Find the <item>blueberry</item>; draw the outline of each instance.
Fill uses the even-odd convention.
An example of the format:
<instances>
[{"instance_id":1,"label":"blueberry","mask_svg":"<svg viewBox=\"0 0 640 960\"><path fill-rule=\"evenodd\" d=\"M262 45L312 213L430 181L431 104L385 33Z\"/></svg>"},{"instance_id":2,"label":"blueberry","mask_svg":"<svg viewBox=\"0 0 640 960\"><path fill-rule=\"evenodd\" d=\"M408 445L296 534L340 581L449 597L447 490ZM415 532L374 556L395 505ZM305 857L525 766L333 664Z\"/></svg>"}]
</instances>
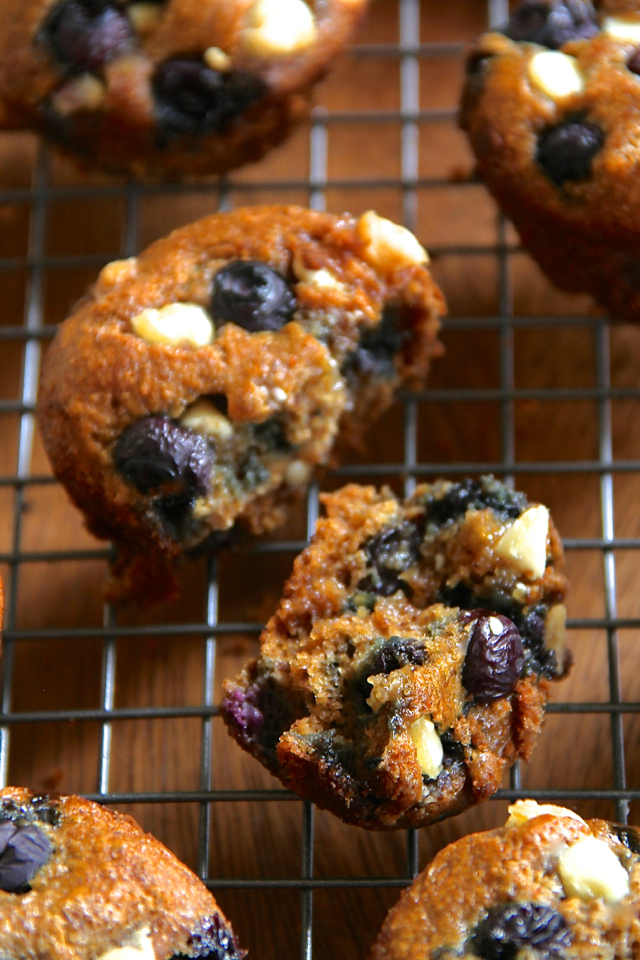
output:
<instances>
[{"instance_id":1,"label":"blueberry","mask_svg":"<svg viewBox=\"0 0 640 960\"><path fill-rule=\"evenodd\" d=\"M177 501L208 493L211 470L215 461L214 452L203 437L165 417L151 416L135 422L123 432L115 443L113 457L116 466L124 476L142 492L161 491L171 501Z\"/></svg>"},{"instance_id":2,"label":"blueberry","mask_svg":"<svg viewBox=\"0 0 640 960\"><path fill-rule=\"evenodd\" d=\"M462 622L476 621L470 639L462 672L462 684L478 703L486 704L512 693L521 677L524 661L524 653L521 637L514 623L503 615L476 609L462 615Z\"/></svg>"},{"instance_id":3,"label":"blueberry","mask_svg":"<svg viewBox=\"0 0 640 960\"><path fill-rule=\"evenodd\" d=\"M571 937L568 925L563 916L548 905L526 903L508 903L490 910L487 917L479 926L472 941L473 954L486 960L515 960L521 949L529 948L538 960L562 957L564 952L571 947Z\"/></svg>"},{"instance_id":4,"label":"blueberry","mask_svg":"<svg viewBox=\"0 0 640 960\"><path fill-rule=\"evenodd\" d=\"M613 831L620 841L623 844L632 852L636 854L640 854L640 831L636 828L619 825L614 825Z\"/></svg>"},{"instance_id":5,"label":"blueberry","mask_svg":"<svg viewBox=\"0 0 640 960\"><path fill-rule=\"evenodd\" d=\"M266 85L258 78L245 72L235 71L224 73L211 69L199 59L191 57L178 57L163 61L156 70L152 82L152 88L156 103L156 115L162 129L168 134L202 134L214 132L222 132L254 103L266 94Z\"/></svg>"},{"instance_id":6,"label":"blueberry","mask_svg":"<svg viewBox=\"0 0 640 960\"><path fill-rule=\"evenodd\" d=\"M426 502L428 521L440 526L465 515L468 509L480 510L489 508L504 518L517 519L529 504L525 494L515 491L489 476L485 476L478 481L468 479L451 485L441 498L429 497Z\"/></svg>"},{"instance_id":7,"label":"blueberry","mask_svg":"<svg viewBox=\"0 0 640 960\"><path fill-rule=\"evenodd\" d=\"M95 71L127 48L132 40L132 31L128 18L111 0L63 0L52 9L43 26L42 35L62 64L71 72Z\"/></svg>"},{"instance_id":8,"label":"blueberry","mask_svg":"<svg viewBox=\"0 0 640 960\"><path fill-rule=\"evenodd\" d=\"M246 951L240 949L237 941L229 927L224 924L218 915L214 915L200 923L198 931L193 933L188 939L189 954L175 954L171 960L223 960L240 960L246 955Z\"/></svg>"},{"instance_id":9,"label":"blueberry","mask_svg":"<svg viewBox=\"0 0 640 960\"><path fill-rule=\"evenodd\" d=\"M522 0L511 13L505 33L513 40L534 42L556 50L571 40L592 38L600 31L596 12L591 3L583 0Z\"/></svg>"},{"instance_id":10,"label":"blueberry","mask_svg":"<svg viewBox=\"0 0 640 960\"><path fill-rule=\"evenodd\" d=\"M604 135L597 126L580 118L573 117L556 126L547 128L539 135L535 156L536 160L550 180L558 186L562 186L567 181L574 181L584 179L590 175L592 160L604 143Z\"/></svg>"},{"instance_id":11,"label":"blueberry","mask_svg":"<svg viewBox=\"0 0 640 960\"><path fill-rule=\"evenodd\" d=\"M343 366L344 372L381 377L389 377L395 374L394 358L398 355L409 336L408 330L403 327L401 314L399 308L386 306L379 322L375 327L363 330L357 348L348 355Z\"/></svg>"},{"instance_id":12,"label":"blueberry","mask_svg":"<svg viewBox=\"0 0 640 960\"><path fill-rule=\"evenodd\" d=\"M637 47L632 53L627 61L627 68L635 74L640 74L640 47Z\"/></svg>"},{"instance_id":13,"label":"blueberry","mask_svg":"<svg viewBox=\"0 0 640 960\"><path fill-rule=\"evenodd\" d=\"M267 331L277 331L286 323L292 320L296 307L296 299L285 279L265 263L251 260L237 260L231 262L217 273L214 279L212 303L212 313L217 322L233 322L250 332Z\"/></svg>"},{"instance_id":14,"label":"blueberry","mask_svg":"<svg viewBox=\"0 0 640 960\"><path fill-rule=\"evenodd\" d=\"M29 883L39 869L51 856L52 848L48 837L33 825L20 825L13 822L0 823L0 889L6 892L15 893L26 892L29 888Z\"/></svg>"},{"instance_id":15,"label":"blueberry","mask_svg":"<svg viewBox=\"0 0 640 960\"><path fill-rule=\"evenodd\" d=\"M388 674L407 665L425 665L427 654L422 641L412 638L404 638L393 636L383 644L371 665L367 670L367 675Z\"/></svg>"},{"instance_id":16,"label":"blueberry","mask_svg":"<svg viewBox=\"0 0 640 960\"><path fill-rule=\"evenodd\" d=\"M419 555L419 549L423 539L423 531L414 523L404 522L398 526L384 530L363 545L370 569L368 573L357 585L358 589L385 597L390 596L401 588L408 597L413 593L409 584L398 576L416 561Z\"/></svg>"}]
</instances>

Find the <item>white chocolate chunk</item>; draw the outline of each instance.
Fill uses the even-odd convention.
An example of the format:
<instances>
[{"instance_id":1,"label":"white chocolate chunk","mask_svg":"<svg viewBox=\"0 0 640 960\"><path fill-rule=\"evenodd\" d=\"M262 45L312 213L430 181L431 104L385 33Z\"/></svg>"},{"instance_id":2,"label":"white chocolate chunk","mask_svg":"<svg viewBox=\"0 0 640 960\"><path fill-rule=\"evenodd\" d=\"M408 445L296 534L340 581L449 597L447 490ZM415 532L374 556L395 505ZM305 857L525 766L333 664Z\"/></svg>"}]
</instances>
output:
<instances>
[{"instance_id":1,"label":"white chocolate chunk","mask_svg":"<svg viewBox=\"0 0 640 960\"><path fill-rule=\"evenodd\" d=\"M430 262L428 254L411 231L383 217L378 216L374 211L368 211L359 218L356 227L357 234L365 244L363 258L372 266L386 271L399 267Z\"/></svg>"},{"instance_id":2,"label":"white chocolate chunk","mask_svg":"<svg viewBox=\"0 0 640 960\"><path fill-rule=\"evenodd\" d=\"M566 650L566 619L567 615L566 606L559 604L550 608L545 619L545 644L548 649L555 652L558 670L561 674L564 669Z\"/></svg>"},{"instance_id":3,"label":"white chocolate chunk","mask_svg":"<svg viewBox=\"0 0 640 960\"><path fill-rule=\"evenodd\" d=\"M209 47L204 53L203 58L207 66L216 71L225 72L229 70L231 66L231 59L229 55L219 47Z\"/></svg>"},{"instance_id":4,"label":"white chocolate chunk","mask_svg":"<svg viewBox=\"0 0 640 960\"><path fill-rule=\"evenodd\" d=\"M308 480L310 472L310 466L302 461L298 460L293 460L288 466L285 473L285 480L290 486L299 487L305 484Z\"/></svg>"},{"instance_id":5,"label":"white chocolate chunk","mask_svg":"<svg viewBox=\"0 0 640 960\"><path fill-rule=\"evenodd\" d=\"M144 928L135 933L129 945L108 950L97 958L97 960L155 960L155 954L152 942L149 935L150 932L148 928Z\"/></svg>"},{"instance_id":6,"label":"white chocolate chunk","mask_svg":"<svg viewBox=\"0 0 640 960\"><path fill-rule=\"evenodd\" d=\"M137 257L134 256L129 258L112 261L105 265L101 271L99 277L99 282L100 286L114 286L126 280L134 275L137 271Z\"/></svg>"},{"instance_id":7,"label":"white chocolate chunk","mask_svg":"<svg viewBox=\"0 0 640 960\"><path fill-rule=\"evenodd\" d=\"M529 77L532 83L542 92L554 100L559 100L580 92L585 88L585 82L584 77L575 58L558 51L546 50L535 54L529 62Z\"/></svg>"},{"instance_id":8,"label":"white chocolate chunk","mask_svg":"<svg viewBox=\"0 0 640 960\"><path fill-rule=\"evenodd\" d=\"M135 2L128 5L126 9L127 14L135 32L141 34L147 33L154 29L161 17L163 10L162 2L145 2L145 0L140 0L140 2Z\"/></svg>"},{"instance_id":9,"label":"white chocolate chunk","mask_svg":"<svg viewBox=\"0 0 640 960\"><path fill-rule=\"evenodd\" d=\"M601 28L602 32L616 40L636 44L640 43L640 19L631 17L619 18L621 17L607 17L603 20Z\"/></svg>"},{"instance_id":10,"label":"white chocolate chunk","mask_svg":"<svg viewBox=\"0 0 640 960\"><path fill-rule=\"evenodd\" d=\"M588 900L601 897L609 904L617 903L629 893L629 876L618 858L605 841L590 837L582 838L568 848L559 858L558 870L566 895Z\"/></svg>"},{"instance_id":11,"label":"white chocolate chunk","mask_svg":"<svg viewBox=\"0 0 640 960\"><path fill-rule=\"evenodd\" d=\"M67 116L82 110L96 110L102 105L106 92L104 84L97 78L89 74L83 74L70 80L51 96L51 102L57 113L63 116Z\"/></svg>"},{"instance_id":12,"label":"white chocolate chunk","mask_svg":"<svg viewBox=\"0 0 640 960\"><path fill-rule=\"evenodd\" d=\"M543 575L546 567L546 547L549 525L549 512L546 507L540 505L527 509L504 533L495 548L497 555L516 571L536 580Z\"/></svg>"},{"instance_id":13,"label":"white chocolate chunk","mask_svg":"<svg viewBox=\"0 0 640 960\"><path fill-rule=\"evenodd\" d=\"M416 748L418 762L422 773L431 779L435 779L442 770L443 750L442 743L433 723L425 717L421 717L412 723L409 729L409 734Z\"/></svg>"},{"instance_id":14,"label":"white chocolate chunk","mask_svg":"<svg viewBox=\"0 0 640 960\"><path fill-rule=\"evenodd\" d=\"M306 267L297 255L293 259L292 267L295 275L298 280L309 285L324 289L345 290L344 285L329 271L325 267L318 270L312 270Z\"/></svg>"},{"instance_id":15,"label":"white chocolate chunk","mask_svg":"<svg viewBox=\"0 0 640 960\"><path fill-rule=\"evenodd\" d=\"M556 817L574 819L583 824L586 823L580 816L570 809L551 804L539 804L535 801L531 800L520 800L509 806L509 817L506 823L508 827L515 826L519 826L531 820L541 816L548 815Z\"/></svg>"},{"instance_id":16,"label":"white chocolate chunk","mask_svg":"<svg viewBox=\"0 0 640 960\"><path fill-rule=\"evenodd\" d=\"M149 343L178 346L184 344L196 347L206 346L212 342L214 334L214 326L208 314L201 306L190 303L170 303L158 309L150 308L143 311L130 321L135 333Z\"/></svg>"},{"instance_id":17,"label":"white chocolate chunk","mask_svg":"<svg viewBox=\"0 0 640 960\"><path fill-rule=\"evenodd\" d=\"M178 420L182 425L201 435L222 439L228 439L233 433L233 427L230 421L209 401L205 399L200 399L188 407Z\"/></svg>"},{"instance_id":18,"label":"white chocolate chunk","mask_svg":"<svg viewBox=\"0 0 640 960\"><path fill-rule=\"evenodd\" d=\"M256 0L249 12L242 38L243 45L249 52L261 56L269 56L296 53L308 47L314 42L317 35L317 29L312 10L303 0Z\"/></svg>"}]
</instances>

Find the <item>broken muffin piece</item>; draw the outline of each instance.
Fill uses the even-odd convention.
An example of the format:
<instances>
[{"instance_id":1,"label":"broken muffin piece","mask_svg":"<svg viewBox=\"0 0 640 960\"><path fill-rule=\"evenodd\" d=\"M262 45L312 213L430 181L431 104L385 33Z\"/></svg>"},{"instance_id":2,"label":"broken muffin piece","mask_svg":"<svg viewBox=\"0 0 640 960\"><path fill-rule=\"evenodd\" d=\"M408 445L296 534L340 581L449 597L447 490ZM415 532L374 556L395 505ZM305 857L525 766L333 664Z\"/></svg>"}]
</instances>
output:
<instances>
[{"instance_id":1,"label":"broken muffin piece","mask_svg":"<svg viewBox=\"0 0 640 960\"><path fill-rule=\"evenodd\" d=\"M547 509L490 477L454 483L443 481L421 486L403 503L388 490L352 485L321 497L327 510L309 547L297 558L280 606L262 633L260 658L249 663L235 683L227 682L221 709L230 734L288 787L347 821L375 830L426 825L484 800L499 788L503 773L519 756L528 760L540 728L551 682L565 675L572 659L565 646L565 580L562 546Z\"/></svg>"},{"instance_id":2,"label":"broken muffin piece","mask_svg":"<svg viewBox=\"0 0 640 960\"><path fill-rule=\"evenodd\" d=\"M585 821L570 809L523 799L510 806L508 823L502 828L466 836L443 849L409 887L389 913L374 946L370 960L534 960L629 958L635 956L640 930L640 833L638 829L595 819Z\"/></svg>"},{"instance_id":3,"label":"broken muffin piece","mask_svg":"<svg viewBox=\"0 0 640 960\"><path fill-rule=\"evenodd\" d=\"M110 596L165 599L174 589L172 562L181 556L244 531L260 533L282 522L287 504L305 491L316 465L326 463L338 437L357 443L372 420L388 406L399 386L424 384L431 357L440 352L437 334L444 301L428 270L426 252L409 231L369 211L357 220L293 207L264 206L216 214L173 232L134 258L107 264L94 287L59 330L44 360L38 415L44 444L55 474L85 515L90 531L117 544L119 554Z\"/></svg>"}]
</instances>

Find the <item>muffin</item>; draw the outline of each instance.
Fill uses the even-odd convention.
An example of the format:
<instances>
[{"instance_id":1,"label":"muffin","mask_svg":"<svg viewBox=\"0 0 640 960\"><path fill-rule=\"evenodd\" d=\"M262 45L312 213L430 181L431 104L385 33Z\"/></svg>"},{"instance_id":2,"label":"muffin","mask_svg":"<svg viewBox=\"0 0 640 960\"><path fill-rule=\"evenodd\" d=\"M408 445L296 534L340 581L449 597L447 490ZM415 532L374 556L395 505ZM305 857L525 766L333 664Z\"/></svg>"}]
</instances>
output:
<instances>
[{"instance_id":1,"label":"muffin","mask_svg":"<svg viewBox=\"0 0 640 960\"><path fill-rule=\"evenodd\" d=\"M191 957L206 960L239 960L246 955L238 946L231 927L206 886L155 838L143 831L131 817L112 812L79 797L36 794L20 787L0 790L0 940L3 956L52 960L184 960Z\"/></svg>"},{"instance_id":2,"label":"muffin","mask_svg":"<svg viewBox=\"0 0 640 960\"><path fill-rule=\"evenodd\" d=\"M587 0L522 1L513 10L503 33L484 34L470 55L461 118L476 158L478 172L518 231L523 244L554 284L565 291L590 293L615 319L640 321L640 183L637 172L640 156L640 3L609 0L596 8Z\"/></svg>"},{"instance_id":3,"label":"muffin","mask_svg":"<svg viewBox=\"0 0 640 960\"><path fill-rule=\"evenodd\" d=\"M346 42L363 11L366 0L229 0L225 3L208 0L10 0L0 5L0 123L5 127L36 129L88 164L146 179L165 179L190 174L218 174L258 159L309 112L311 89Z\"/></svg>"},{"instance_id":4,"label":"muffin","mask_svg":"<svg viewBox=\"0 0 640 960\"><path fill-rule=\"evenodd\" d=\"M424 872L420 874L389 913L372 952L372 960L448 960L455 958L494 960L554 960L605 960L631 960L637 956L640 939L640 830L597 819L585 821L571 810L527 800L512 805L506 827L467 836L441 850Z\"/></svg>"},{"instance_id":5,"label":"muffin","mask_svg":"<svg viewBox=\"0 0 640 960\"><path fill-rule=\"evenodd\" d=\"M441 481L421 486L403 503L388 490L351 485L321 498L327 511L311 543L296 560L281 603L262 634L260 656L247 664L237 682L226 682L221 710L230 734L289 788L349 822L372 830L428 825L484 800L498 790L504 773L518 756L528 760L540 728L551 683L565 675L571 660L565 644L565 581L561 546L547 509L489 477L457 483Z\"/></svg>"},{"instance_id":6,"label":"muffin","mask_svg":"<svg viewBox=\"0 0 640 960\"><path fill-rule=\"evenodd\" d=\"M314 466L327 462L338 434L347 442L359 443L368 424L389 405L398 386L423 384L431 357L440 351L436 336L444 302L426 267L427 255L412 233L369 211L357 220L291 207L269 206L218 214L175 231L136 257L106 265L93 289L61 326L45 358L38 411L40 430L54 471L98 537L115 540L119 551L111 596L166 597L174 589L172 562L185 553L219 544L244 531L259 533L280 524L288 501L304 492Z\"/></svg>"}]
</instances>

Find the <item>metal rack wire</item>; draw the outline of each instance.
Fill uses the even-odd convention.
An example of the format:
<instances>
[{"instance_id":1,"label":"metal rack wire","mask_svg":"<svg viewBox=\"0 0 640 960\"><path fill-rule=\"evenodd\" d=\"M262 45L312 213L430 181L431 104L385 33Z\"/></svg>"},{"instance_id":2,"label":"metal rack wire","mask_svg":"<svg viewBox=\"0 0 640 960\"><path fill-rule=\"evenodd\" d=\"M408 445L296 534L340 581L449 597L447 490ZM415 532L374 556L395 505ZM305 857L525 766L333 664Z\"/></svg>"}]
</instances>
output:
<instances>
[{"instance_id":1,"label":"metal rack wire","mask_svg":"<svg viewBox=\"0 0 640 960\"><path fill-rule=\"evenodd\" d=\"M25 271L27 277L23 324L0 326L0 342L25 345L18 396L0 401L0 414L19 418L16 469L0 478L0 490L7 487L14 495L9 549L0 555L8 570L3 649L0 730L0 784L7 784L12 731L21 724L95 721L100 724L99 759L94 799L114 804L195 803L199 805L198 872L213 889L291 888L301 892L301 958L312 960L314 891L333 888L402 887L418 870L418 836L413 830L407 833L405 874L397 877L314 877L314 809L307 801L302 804L302 847L299 877L284 879L245 879L208 876L212 804L241 801L254 802L297 800L284 789L223 790L214 788L212 746L217 711L214 688L217 637L233 634L258 635L259 622L228 622L218 616L219 587L216 558L209 559L203 618L192 622L119 626L115 609L106 606L101 627L28 629L19 626L17 615L20 578L26 564L106 559L108 547L32 551L23 548L23 510L29 489L55 483L50 475L33 473L34 411L42 347L55 330L44 322L44 271L97 267L112 258L134 254L138 246L140 203L150 194L182 195L207 189L217 196L219 208L231 207L234 179L217 184L160 186L96 184L56 186L49 182L49 156L44 148L39 153L32 186L0 189L0 204L26 204L29 208L29 234L27 255L0 258L0 272ZM497 333L499 344L500 387L434 389L404 396L404 457L400 463L366 464L368 478L398 476L410 494L418 477L493 472L510 480L514 474L596 475L600 486L601 535L566 539L567 551L600 551L604 573L604 616L570 620L569 629L598 629L606 632L609 676L607 702L558 702L549 707L550 713L605 714L610 718L614 787L603 789L550 789L526 792L539 799L568 801L584 799L613 801L617 818L625 822L630 801L640 800L640 790L626 789L623 715L640 712L640 703L623 701L620 674L619 630L640 627L640 619L618 616L616 596L616 551L640 550L640 538L616 536L614 524L614 476L640 471L640 460L614 460L612 444L612 401L640 399L640 388L610 386L609 328L603 320L589 316L515 316L512 286L512 258L517 249L501 219L495 245L449 247L440 251L474 257L479 253L495 257L498 269L499 309L493 317L451 317L448 330L485 330ZM400 106L398 111L338 112L315 110L310 127L309 176L282 183L242 182L246 193L271 188L306 191L310 207L324 209L327 190L401 189L403 222L415 231L418 220L418 190L449 184L444 179L419 176L419 123L455 119L455 110L420 108L419 74L423 60L461 54L462 43L419 42L420 0L399 0L399 42L361 45L353 51L358 58L398 58L400 69ZM199 788L195 790L113 792L110 788L114 725L121 721L197 718L201 725ZM102 643L102 664L99 708L25 712L12 709L14 652L24 640L67 640L77 638ZM181 635L203 636L202 700L198 705L116 708L117 639L171 636L178 630ZM591 332L596 341L597 383L592 387L517 388L514 376L514 332L543 323L550 327L579 325ZM538 400L591 401L598 407L598 457L593 459L520 461L516 457L515 401ZM496 402L500 409L500 459L494 462L420 463L418 456L418 411L422 404ZM44 241L53 203L62 199L90 200L114 199L124 203L122 246L110 256L87 254L51 256ZM400 122L400 178L334 179L328 173L328 137L333 126L374 120ZM256 545L255 553L295 552L304 541L278 540ZM488 23L495 26L506 19L508 0L487 0ZM318 488L313 486L307 498L307 534L313 531L318 513ZM509 788L497 795L504 800L521 796L520 770L514 767ZM333 475L345 480L363 475L363 466L356 464L337 468Z\"/></svg>"}]
</instances>

